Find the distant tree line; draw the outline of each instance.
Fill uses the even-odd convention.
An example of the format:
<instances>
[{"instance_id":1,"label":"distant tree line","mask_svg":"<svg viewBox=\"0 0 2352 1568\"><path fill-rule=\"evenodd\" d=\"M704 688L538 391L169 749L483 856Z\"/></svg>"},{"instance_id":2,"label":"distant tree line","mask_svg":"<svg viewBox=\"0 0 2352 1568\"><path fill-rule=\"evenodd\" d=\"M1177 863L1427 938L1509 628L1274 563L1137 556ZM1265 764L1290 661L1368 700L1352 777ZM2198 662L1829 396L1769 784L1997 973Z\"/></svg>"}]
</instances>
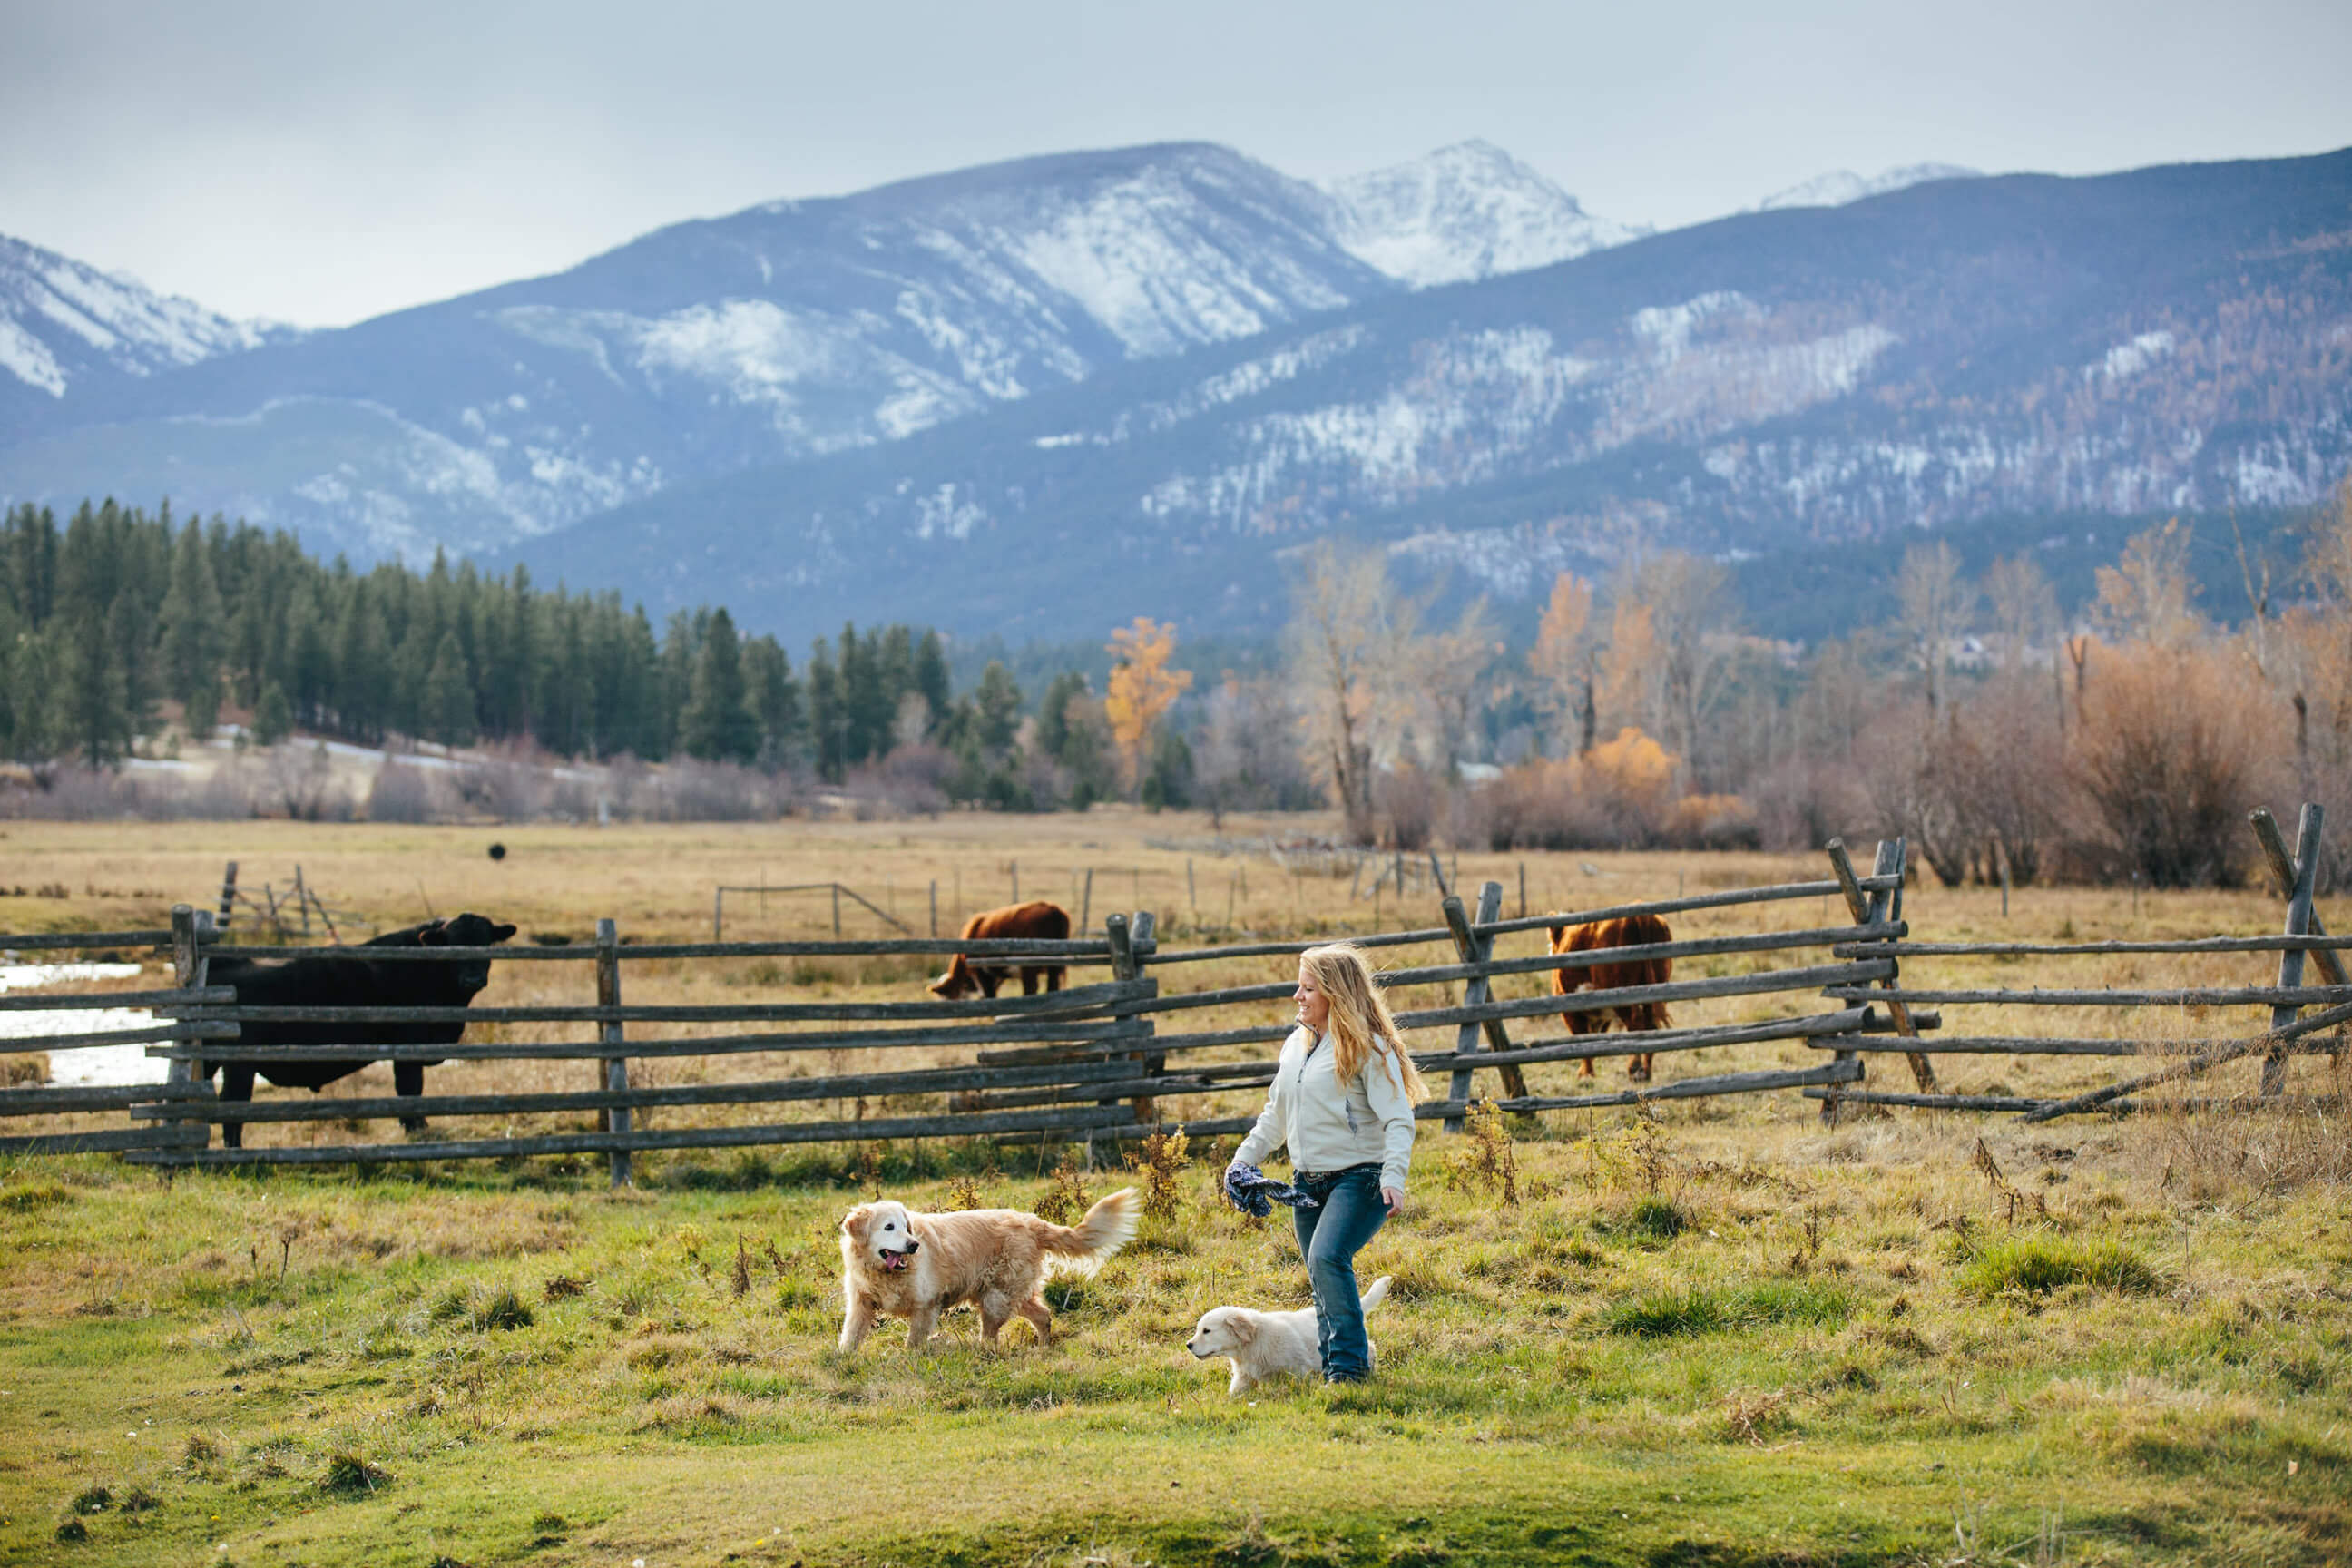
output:
<instances>
[{"instance_id":1,"label":"distant tree line","mask_svg":"<svg viewBox=\"0 0 2352 1568\"><path fill-rule=\"evenodd\" d=\"M437 557L426 573L389 562L363 572L306 555L295 536L218 519L175 523L167 504L154 515L110 502L80 506L62 526L48 507L16 506L0 526L0 750L23 762L72 754L95 766L118 762L160 728L163 704L179 704L178 729L193 739L211 735L228 709L248 716L254 739L272 742L298 727L368 744L401 735L454 745L529 740L561 756L696 757L841 771L889 749L912 694L925 700L927 732L956 718L939 636L899 626L819 643L803 678L773 637L742 637L725 607L677 613L657 636L642 606L626 607L619 595L540 591L522 566L501 577Z\"/></svg>"},{"instance_id":2,"label":"distant tree line","mask_svg":"<svg viewBox=\"0 0 2352 1568\"><path fill-rule=\"evenodd\" d=\"M501 577L437 555L427 572L388 562L362 572L306 554L295 535L220 519L175 521L167 503L153 514L108 502L80 505L61 526L51 508L19 504L0 519L0 755L22 763L110 766L166 734L203 741L233 717L254 743L272 745L298 730L371 746L415 739L452 746L529 742L562 757L694 758L842 780L887 768L920 798L1043 810L1128 794L1182 805L1191 792L1190 756L1164 718L1190 676L1168 671L1173 627L1124 631L1107 693L1074 671L1054 676L1034 715L1006 665L992 658L966 693L953 692L947 648L937 631L896 625L817 638L801 669L772 636L745 636L724 606L677 612L660 629L621 596L540 590L520 565Z\"/></svg>"}]
</instances>

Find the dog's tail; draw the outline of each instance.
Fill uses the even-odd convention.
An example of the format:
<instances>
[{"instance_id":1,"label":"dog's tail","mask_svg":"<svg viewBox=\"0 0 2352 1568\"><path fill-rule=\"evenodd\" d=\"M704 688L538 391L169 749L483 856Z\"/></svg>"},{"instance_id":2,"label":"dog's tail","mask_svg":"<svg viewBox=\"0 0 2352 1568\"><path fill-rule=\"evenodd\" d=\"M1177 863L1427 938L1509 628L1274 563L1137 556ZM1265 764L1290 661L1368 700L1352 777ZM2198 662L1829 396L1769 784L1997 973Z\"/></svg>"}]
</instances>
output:
<instances>
[{"instance_id":1,"label":"dog's tail","mask_svg":"<svg viewBox=\"0 0 2352 1568\"><path fill-rule=\"evenodd\" d=\"M1091 1275L1134 1237L1139 1218L1136 1189L1129 1187L1108 1194L1093 1205L1076 1227L1048 1226L1043 1245L1056 1272Z\"/></svg>"},{"instance_id":2,"label":"dog's tail","mask_svg":"<svg viewBox=\"0 0 2352 1568\"><path fill-rule=\"evenodd\" d=\"M1389 1291L1391 1277L1384 1275L1376 1279L1365 1291L1360 1300L1360 1310L1368 1314L1384 1300Z\"/></svg>"}]
</instances>

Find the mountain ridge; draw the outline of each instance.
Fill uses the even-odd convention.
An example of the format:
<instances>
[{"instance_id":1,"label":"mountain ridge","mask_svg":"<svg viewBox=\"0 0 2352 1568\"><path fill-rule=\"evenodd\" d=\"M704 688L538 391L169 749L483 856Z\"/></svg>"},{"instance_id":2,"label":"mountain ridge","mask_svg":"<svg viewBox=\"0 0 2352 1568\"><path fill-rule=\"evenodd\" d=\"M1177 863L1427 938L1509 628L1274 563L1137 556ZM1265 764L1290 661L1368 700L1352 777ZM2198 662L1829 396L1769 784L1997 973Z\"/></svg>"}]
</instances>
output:
<instances>
[{"instance_id":1,"label":"mountain ridge","mask_svg":"<svg viewBox=\"0 0 2352 1568\"><path fill-rule=\"evenodd\" d=\"M1747 214L1472 285L1386 297L1263 337L1108 375L1087 387L790 471L760 471L635 504L565 535L560 559L576 580L627 581L660 605L691 602L723 581L768 624L803 629L812 596L828 617L907 615L1052 638L1070 616L1181 615L1209 633L1277 621L1283 552L1339 531L1378 542L1423 576L1449 573L1500 594L1537 592L1561 567L1604 572L1629 549L1672 542L1721 555L1820 545L1992 516L2306 504L2328 492L2352 458L2352 151L2297 160L2168 166L2084 179L2019 175L1920 185L1847 206Z\"/></svg>"}]
</instances>

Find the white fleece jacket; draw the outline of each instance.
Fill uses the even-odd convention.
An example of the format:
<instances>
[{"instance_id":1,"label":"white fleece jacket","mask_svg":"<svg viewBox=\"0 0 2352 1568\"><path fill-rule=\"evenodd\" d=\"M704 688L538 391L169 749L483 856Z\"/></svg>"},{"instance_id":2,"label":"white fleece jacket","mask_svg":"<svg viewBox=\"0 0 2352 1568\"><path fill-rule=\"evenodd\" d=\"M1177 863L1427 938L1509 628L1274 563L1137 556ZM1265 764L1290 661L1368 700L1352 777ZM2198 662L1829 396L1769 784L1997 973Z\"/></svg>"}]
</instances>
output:
<instances>
[{"instance_id":1,"label":"white fleece jacket","mask_svg":"<svg viewBox=\"0 0 2352 1568\"><path fill-rule=\"evenodd\" d=\"M1333 1042L1328 1032L1318 1041L1301 1026L1285 1042L1265 1110L1234 1157L1238 1162L1257 1166L1276 1148L1286 1145L1294 1170L1321 1174L1368 1163L1380 1162L1381 1185L1402 1191L1405 1185L1415 1130L1413 1106L1397 1081L1391 1067L1379 1056L1370 1056L1344 1090L1336 1081Z\"/></svg>"}]
</instances>

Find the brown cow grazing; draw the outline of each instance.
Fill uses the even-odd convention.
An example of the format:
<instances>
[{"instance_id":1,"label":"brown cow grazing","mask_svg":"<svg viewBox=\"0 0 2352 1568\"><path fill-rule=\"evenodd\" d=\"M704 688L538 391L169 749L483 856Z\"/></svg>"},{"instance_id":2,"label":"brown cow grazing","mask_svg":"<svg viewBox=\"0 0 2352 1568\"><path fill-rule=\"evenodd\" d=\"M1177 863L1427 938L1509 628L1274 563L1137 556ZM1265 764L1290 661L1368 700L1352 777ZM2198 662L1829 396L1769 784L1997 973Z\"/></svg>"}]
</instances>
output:
<instances>
[{"instance_id":1,"label":"brown cow grazing","mask_svg":"<svg viewBox=\"0 0 2352 1568\"><path fill-rule=\"evenodd\" d=\"M1064 909L1048 901L1035 900L972 914L967 921L960 936L966 940L1030 939L1060 941L1068 939L1071 920ZM1001 985L1013 974L1015 966L1002 963L971 963L958 952L945 973L929 987L933 994L950 1001L976 994L994 998ZM1048 992L1060 991L1067 970L1066 964L1026 963L1018 965L1024 994L1035 994L1041 976Z\"/></svg>"},{"instance_id":2,"label":"brown cow grazing","mask_svg":"<svg viewBox=\"0 0 2352 1568\"><path fill-rule=\"evenodd\" d=\"M1666 943L1673 940L1666 921L1655 915L1643 914L1566 927L1550 926L1550 952L1559 953ZM1669 956L1551 971L1555 994L1567 995L1589 984L1597 994L1625 987L1662 984L1670 981L1673 964ZM1668 1009L1663 1002L1647 1002L1563 1013L1563 1019L1573 1035L1601 1034L1609 1029L1612 1015L1632 1033L1670 1027ZM1635 1053L1628 1058L1628 1077L1644 1082L1652 1077L1653 1053ZM1580 1076L1594 1077L1593 1062L1589 1057L1582 1061Z\"/></svg>"}]
</instances>

